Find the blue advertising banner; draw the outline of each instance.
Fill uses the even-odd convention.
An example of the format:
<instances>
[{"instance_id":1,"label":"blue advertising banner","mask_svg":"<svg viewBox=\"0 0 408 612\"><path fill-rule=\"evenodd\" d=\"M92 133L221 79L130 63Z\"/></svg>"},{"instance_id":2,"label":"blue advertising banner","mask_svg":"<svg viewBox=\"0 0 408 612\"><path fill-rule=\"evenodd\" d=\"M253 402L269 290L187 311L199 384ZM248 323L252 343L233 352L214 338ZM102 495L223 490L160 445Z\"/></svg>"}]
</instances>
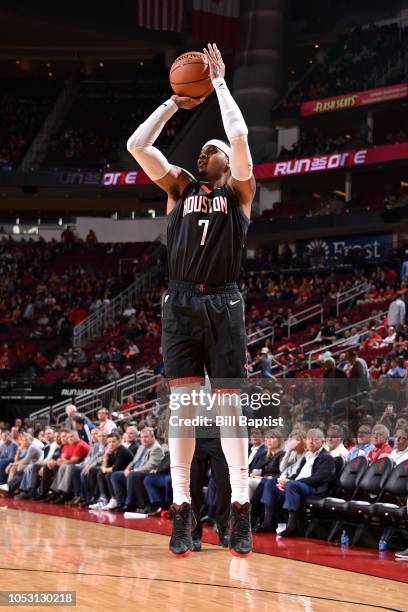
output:
<instances>
[{"instance_id":1,"label":"blue advertising banner","mask_svg":"<svg viewBox=\"0 0 408 612\"><path fill-rule=\"evenodd\" d=\"M392 248L392 233L331 237L296 241L298 255L321 256L329 258L336 257L340 258L358 254L364 256L366 260L374 261L379 260L387 256Z\"/></svg>"}]
</instances>

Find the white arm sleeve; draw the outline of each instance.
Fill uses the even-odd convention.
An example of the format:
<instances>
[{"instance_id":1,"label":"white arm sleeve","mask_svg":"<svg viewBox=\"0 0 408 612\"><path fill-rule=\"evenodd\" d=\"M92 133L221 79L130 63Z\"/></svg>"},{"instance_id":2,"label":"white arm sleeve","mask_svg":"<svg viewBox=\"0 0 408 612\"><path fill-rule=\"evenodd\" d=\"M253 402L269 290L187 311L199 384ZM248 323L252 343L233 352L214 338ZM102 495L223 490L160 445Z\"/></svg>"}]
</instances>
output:
<instances>
[{"instance_id":1,"label":"white arm sleeve","mask_svg":"<svg viewBox=\"0 0 408 612\"><path fill-rule=\"evenodd\" d=\"M133 156L152 181L156 181L164 177L169 171L171 166L166 158L157 148L152 146L155 141L158 137L167 121L173 116L178 109L178 107L174 101L169 99L158 108L141 124L127 141L127 149Z\"/></svg>"},{"instance_id":2,"label":"white arm sleeve","mask_svg":"<svg viewBox=\"0 0 408 612\"><path fill-rule=\"evenodd\" d=\"M232 96L223 78L215 78L212 82L218 99L225 131L231 146L230 165L232 177L241 181L249 180L253 172L253 165L247 139L248 131L245 121L239 108Z\"/></svg>"}]
</instances>

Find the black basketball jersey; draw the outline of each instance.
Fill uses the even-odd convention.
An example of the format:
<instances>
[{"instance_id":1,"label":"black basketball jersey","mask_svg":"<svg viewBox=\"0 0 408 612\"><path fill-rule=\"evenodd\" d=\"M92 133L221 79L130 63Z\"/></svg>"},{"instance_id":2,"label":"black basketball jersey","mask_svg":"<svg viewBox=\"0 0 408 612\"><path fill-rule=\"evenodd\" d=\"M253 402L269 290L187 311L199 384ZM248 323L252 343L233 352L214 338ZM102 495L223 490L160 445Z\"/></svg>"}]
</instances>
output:
<instances>
[{"instance_id":1,"label":"black basketball jersey","mask_svg":"<svg viewBox=\"0 0 408 612\"><path fill-rule=\"evenodd\" d=\"M239 205L231 188L226 184L211 191L203 184L193 181L178 200L168 219L167 236L167 243L170 280L175 280L200 284L219 285L237 281L240 272L242 251L250 222Z\"/></svg>"}]
</instances>

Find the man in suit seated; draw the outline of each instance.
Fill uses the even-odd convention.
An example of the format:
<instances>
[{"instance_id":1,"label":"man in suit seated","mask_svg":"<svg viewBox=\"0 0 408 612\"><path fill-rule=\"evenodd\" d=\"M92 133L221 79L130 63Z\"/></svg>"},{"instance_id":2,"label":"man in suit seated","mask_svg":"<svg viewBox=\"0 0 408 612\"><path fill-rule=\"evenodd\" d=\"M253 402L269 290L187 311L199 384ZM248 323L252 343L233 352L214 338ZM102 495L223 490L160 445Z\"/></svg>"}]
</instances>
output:
<instances>
[{"instance_id":1,"label":"man in suit seated","mask_svg":"<svg viewBox=\"0 0 408 612\"><path fill-rule=\"evenodd\" d=\"M150 504L149 499L143 483L145 477L158 467L164 455L164 451L156 439L152 428L146 426L140 433L140 440L141 444L138 449L135 456L124 471L117 471L111 474L111 482L117 504L116 511L122 512L133 511L137 508L144 508Z\"/></svg>"},{"instance_id":2,"label":"man in suit seated","mask_svg":"<svg viewBox=\"0 0 408 612\"><path fill-rule=\"evenodd\" d=\"M252 429L250 433L250 447L249 452L248 463L249 473L251 474L254 469L261 469L264 462L265 457L267 450L266 446L264 442L264 437L261 430L257 429Z\"/></svg>"},{"instance_id":3,"label":"man in suit seated","mask_svg":"<svg viewBox=\"0 0 408 612\"><path fill-rule=\"evenodd\" d=\"M289 512L286 530L279 534L285 536L293 536L298 534L296 515L305 497L310 496L322 497L326 495L330 484L336 477L334 459L324 447L324 433L319 429L310 429L306 435L306 453L299 466L297 472L290 477L282 476L276 481L271 480L268 488L269 498L265 498L265 490L261 500L271 507L274 513L281 507Z\"/></svg>"},{"instance_id":4,"label":"man in suit seated","mask_svg":"<svg viewBox=\"0 0 408 612\"><path fill-rule=\"evenodd\" d=\"M149 501L149 505L143 509L144 513L151 514L156 514L163 508L168 509L172 502L172 486L170 470L170 452L166 450L163 457L156 469L152 469L149 475L146 476L143 482Z\"/></svg>"}]
</instances>

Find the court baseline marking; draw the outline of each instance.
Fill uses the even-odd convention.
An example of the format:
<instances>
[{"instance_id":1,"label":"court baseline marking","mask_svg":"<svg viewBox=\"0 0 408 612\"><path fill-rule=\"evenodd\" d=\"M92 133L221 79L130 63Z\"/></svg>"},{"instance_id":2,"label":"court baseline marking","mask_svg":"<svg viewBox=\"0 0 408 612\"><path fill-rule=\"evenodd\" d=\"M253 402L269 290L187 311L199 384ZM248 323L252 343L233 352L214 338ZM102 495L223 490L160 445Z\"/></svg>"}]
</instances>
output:
<instances>
[{"instance_id":1,"label":"court baseline marking","mask_svg":"<svg viewBox=\"0 0 408 612\"><path fill-rule=\"evenodd\" d=\"M304 594L249 587L243 587L239 586L214 583L205 583L182 580L178 580L162 578L154 578L124 575L104 574L81 572L27 568L18 568L4 567L0 566L0 570L7 571L23 571L39 573L59 574L83 576L96 577L141 580L156 582L163 582L177 584L183 584L197 586L205 586L230 589L255 592L276 594L290 597L314 599L324 601L330 601L338 603L345 603L360 606L365 606L371 608L385 610L388 612L404 612L404 610L397 608L391 608L376 604L372 604L365 602L361 602Z\"/></svg>"}]
</instances>

